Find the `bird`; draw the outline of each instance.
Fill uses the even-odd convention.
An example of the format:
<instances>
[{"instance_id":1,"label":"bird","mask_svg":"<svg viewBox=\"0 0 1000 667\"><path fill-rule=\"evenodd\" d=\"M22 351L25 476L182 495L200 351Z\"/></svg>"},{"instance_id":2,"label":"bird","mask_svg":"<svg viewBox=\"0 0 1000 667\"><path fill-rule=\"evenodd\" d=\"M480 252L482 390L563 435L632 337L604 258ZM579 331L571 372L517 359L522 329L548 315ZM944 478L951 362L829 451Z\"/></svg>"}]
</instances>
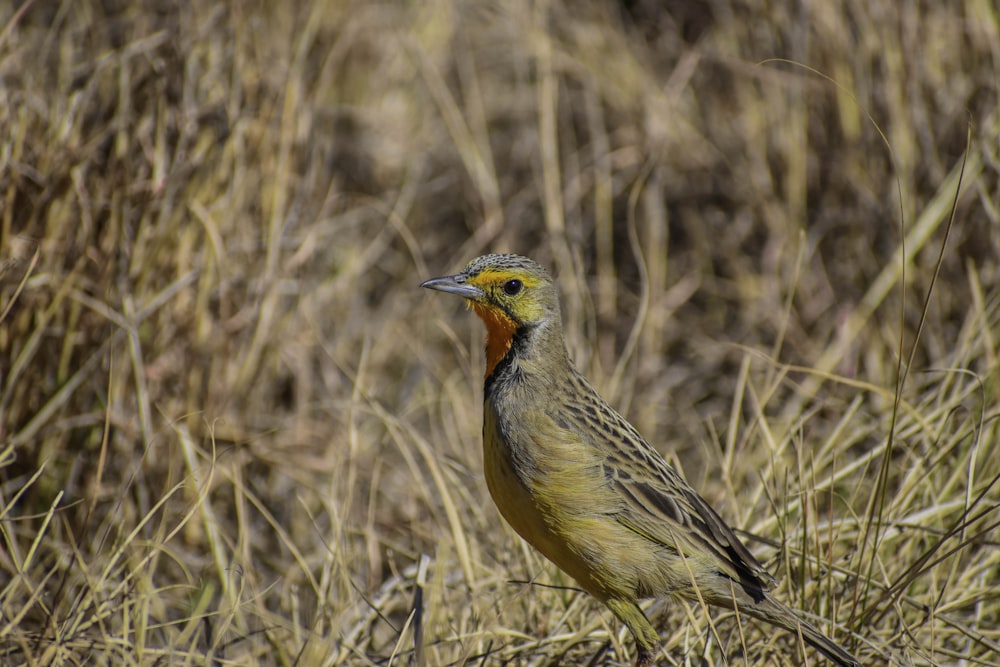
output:
<instances>
[{"instance_id":1,"label":"bird","mask_svg":"<svg viewBox=\"0 0 1000 667\"><path fill-rule=\"evenodd\" d=\"M859 660L778 599L771 592L776 582L723 519L638 432L620 413L610 406L576 368L565 346L558 291L552 275L537 262L516 254L488 254L472 260L460 273L426 280L421 287L463 297L486 326L483 428L483 463L487 487L501 515L519 535L609 609L630 631L636 643L636 667L653 666L659 649L659 636L638 603L643 599L676 597L713 604L773 624L798 636L840 667L861 667Z\"/></svg>"}]
</instances>

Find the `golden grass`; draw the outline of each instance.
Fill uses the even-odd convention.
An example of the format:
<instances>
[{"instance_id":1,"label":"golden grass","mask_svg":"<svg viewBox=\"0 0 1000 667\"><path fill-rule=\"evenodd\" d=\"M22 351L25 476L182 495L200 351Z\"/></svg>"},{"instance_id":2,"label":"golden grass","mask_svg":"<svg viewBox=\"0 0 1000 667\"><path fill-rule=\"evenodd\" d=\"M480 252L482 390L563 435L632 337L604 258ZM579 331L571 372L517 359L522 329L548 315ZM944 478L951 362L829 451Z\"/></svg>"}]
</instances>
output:
<instances>
[{"instance_id":1,"label":"golden grass","mask_svg":"<svg viewBox=\"0 0 1000 667\"><path fill-rule=\"evenodd\" d=\"M676 3L522 2L146 3L35 0L0 15L0 663L38 665L469 665L628 664L634 645L606 612L518 539L493 509L480 472L482 332L471 314L416 287L488 250L528 253L559 275L571 352L595 383L735 526L784 584L778 593L874 665L995 664L1000 651L1000 478L998 336L1000 329L1000 14L989 0L939 3ZM803 664L793 638L695 605L655 603L665 664L739 664Z\"/></svg>"}]
</instances>

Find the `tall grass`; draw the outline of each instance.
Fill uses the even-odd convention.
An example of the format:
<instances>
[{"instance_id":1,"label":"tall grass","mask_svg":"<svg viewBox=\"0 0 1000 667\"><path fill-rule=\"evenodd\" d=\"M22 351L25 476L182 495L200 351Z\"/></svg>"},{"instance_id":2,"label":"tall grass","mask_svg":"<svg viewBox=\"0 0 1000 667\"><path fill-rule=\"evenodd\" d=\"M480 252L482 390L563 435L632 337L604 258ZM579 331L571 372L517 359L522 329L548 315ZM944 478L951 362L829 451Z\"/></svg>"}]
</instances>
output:
<instances>
[{"instance_id":1,"label":"tall grass","mask_svg":"<svg viewBox=\"0 0 1000 667\"><path fill-rule=\"evenodd\" d=\"M36 2L0 8L0 664L46 665L628 664L635 646L611 616L515 536L492 507L480 470L482 331L457 303L417 290L420 280L450 272L487 250L528 253L558 274L571 353L590 378L736 527L783 585L777 593L873 665L994 665L1000 655L1000 477L998 339L1000 328L1000 14L991 2L700 3L608 2ZM652 606L663 641L662 664L763 664L804 664L794 638L692 604Z\"/></svg>"}]
</instances>

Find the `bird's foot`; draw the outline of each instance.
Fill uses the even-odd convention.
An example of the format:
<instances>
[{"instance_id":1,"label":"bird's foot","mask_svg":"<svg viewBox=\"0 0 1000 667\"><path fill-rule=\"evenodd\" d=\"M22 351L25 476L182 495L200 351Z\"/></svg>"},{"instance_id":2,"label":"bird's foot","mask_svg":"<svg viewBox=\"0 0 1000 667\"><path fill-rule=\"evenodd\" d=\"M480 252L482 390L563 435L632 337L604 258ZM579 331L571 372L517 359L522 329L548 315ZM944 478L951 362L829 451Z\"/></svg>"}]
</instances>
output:
<instances>
[{"instance_id":1,"label":"bird's foot","mask_svg":"<svg viewBox=\"0 0 1000 667\"><path fill-rule=\"evenodd\" d=\"M653 667L655 658L656 650L640 646L637 646L637 653L635 667Z\"/></svg>"}]
</instances>

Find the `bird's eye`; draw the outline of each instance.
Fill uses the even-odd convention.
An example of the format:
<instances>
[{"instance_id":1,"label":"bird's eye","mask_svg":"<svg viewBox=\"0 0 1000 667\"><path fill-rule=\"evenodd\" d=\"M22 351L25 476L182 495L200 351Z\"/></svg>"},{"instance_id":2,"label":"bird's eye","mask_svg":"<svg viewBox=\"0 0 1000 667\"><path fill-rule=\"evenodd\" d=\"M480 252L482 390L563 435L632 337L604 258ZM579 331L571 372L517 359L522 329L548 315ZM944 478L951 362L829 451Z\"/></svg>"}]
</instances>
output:
<instances>
[{"instance_id":1,"label":"bird's eye","mask_svg":"<svg viewBox=\"0 0 1000 667\"><path fill-rule=\"evenodd\" d=\"M509 296L514 296L518 294L523 288L523 283L519 280L513 279L504 283L502 287L503 291Z\"/></svg>"}]
</instances>

